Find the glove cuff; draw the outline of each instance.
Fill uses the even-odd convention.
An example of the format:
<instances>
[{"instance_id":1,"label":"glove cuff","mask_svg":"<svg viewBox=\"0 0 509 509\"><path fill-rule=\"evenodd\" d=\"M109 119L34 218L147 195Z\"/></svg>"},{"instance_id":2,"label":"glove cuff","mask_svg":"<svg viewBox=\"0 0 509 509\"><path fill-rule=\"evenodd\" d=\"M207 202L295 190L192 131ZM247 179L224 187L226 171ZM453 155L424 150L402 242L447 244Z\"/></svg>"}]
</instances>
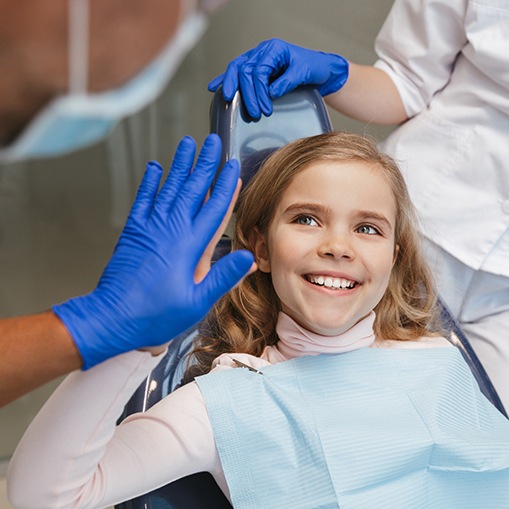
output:
<instances>
[{"instance_id":1,"label":"glove cuff","mask_svg":"<svg viewBox=\"0 0 509 509\"><path fill-rule=\"evenodd\" d=\"M330 78L322 85L317 88L317 89L322 96L325 96L335 92L342 88L348 80L349 72L349 63L343 56L332 54L326 54L328 58L328 65L330 72Z\"/></svg>"},{"instance_id":2,"label":"glove cuff","mask_svg":"<svg viewBox=\"0 0 509 509\"><path fill-rule=\"evenodd\" d=\"M52 305L52 310L68 330L83 360L82 370L86 370L102 362L111 356L123 353L121 337L118 341L111 341L111 337L114 333L102 324L99 318L101 315L101 311L96 309L95 300L92 293L84 296L74 298L60 304Z\"/></svg>"}]
</instances>

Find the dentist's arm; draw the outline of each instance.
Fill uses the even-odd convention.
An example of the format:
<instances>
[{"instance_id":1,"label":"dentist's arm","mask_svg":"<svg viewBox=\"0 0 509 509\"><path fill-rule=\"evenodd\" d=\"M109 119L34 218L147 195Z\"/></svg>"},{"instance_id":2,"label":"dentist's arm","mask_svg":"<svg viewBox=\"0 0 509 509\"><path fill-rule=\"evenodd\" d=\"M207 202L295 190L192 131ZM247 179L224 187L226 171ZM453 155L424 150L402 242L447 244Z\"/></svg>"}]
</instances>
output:
<instances>
[{"instance_id":1,"label":"dentist's arm","mask_svg":"<svg viewBox=\"0 0 509 509\"><path fill-rule=\"evenodd\" d=\"M0 406L7 404L26 393L58 377L81 367L82 361L80 354L68 331L52 311L47 311L42 313L0 320Z\"/></svg>"},{"instance_id":2,"label":"dentist's arm","mask_svg":"<svg viewBox=\"0 0 509 509\"><path fill-rule=\"evenodd\" d=\"M342 114L363 122L384 125L392 125L399 124L408 119L399 93L391 78L382 70L375 67L357 64L350 62L350 70L348 79L342 88L324 98L328 105Z\"/></svg>"}]
</instances>

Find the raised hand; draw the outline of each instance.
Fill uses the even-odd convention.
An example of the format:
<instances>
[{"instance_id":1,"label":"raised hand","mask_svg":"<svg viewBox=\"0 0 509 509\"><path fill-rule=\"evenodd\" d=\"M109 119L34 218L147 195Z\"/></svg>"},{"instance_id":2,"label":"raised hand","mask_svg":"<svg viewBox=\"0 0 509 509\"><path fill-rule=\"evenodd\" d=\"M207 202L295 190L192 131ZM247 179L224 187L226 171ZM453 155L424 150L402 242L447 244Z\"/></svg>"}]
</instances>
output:
<instances>
[{"instance_id":1,"label":"raised hand","mask_svg":"<svg viewBox=\"0 0 509 509\"><path fill-rule=\"evenodd\" d=\"M70 300L53 308L71 334L83 359L83 368L87 369L113 356L130 350L163 345L201 319L219 297L229 290L245 276L253 265L253 255L246 251L233 252L215 263L207 274L200 274L195 283L195 273L200 259L219 228L236 192L239 176L239 167L237 161L228 162L217 179L210 197L204 201L218 168L222 143L217 135L209 135L205 141L193 170L196 146L192 138L186 137L179 144L168 177L158 192L163 170L157 162L149 162L128 219L111 258L95 290L87 295Z\"/></svg>"}]
</instances>

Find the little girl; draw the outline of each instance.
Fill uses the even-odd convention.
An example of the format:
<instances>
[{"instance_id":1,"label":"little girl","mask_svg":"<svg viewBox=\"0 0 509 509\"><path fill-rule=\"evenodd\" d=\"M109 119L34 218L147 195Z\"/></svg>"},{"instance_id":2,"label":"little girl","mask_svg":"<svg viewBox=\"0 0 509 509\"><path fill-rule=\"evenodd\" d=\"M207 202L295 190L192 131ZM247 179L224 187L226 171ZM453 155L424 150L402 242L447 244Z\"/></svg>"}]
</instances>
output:
<instances>
[{"instance_id":1,"label":"little girl","mask_svg":"<svg viewBox=\"0 0 509 509\"><path fill-rule=\"evenodd\" d=\"M259 269L216 304L199 338L186 375L197 377L144 413L132 415L116 428L116 421L129 397L160 359L156 352L131 352L68 377L42 409L23 438L9 467L9 493L14 506L32 508L103 507L131 498L194 472L209 471L235 508L413 508L509 508L509 423L482 395L459 352L435 332L435 294L431 277L419 251L417 226L404 182L393 160L379 153L374 142L352 134L331 133L295 141L272 155L242 194L238 204L235 246L253 250Z\"/></svg>"}]
</instances>

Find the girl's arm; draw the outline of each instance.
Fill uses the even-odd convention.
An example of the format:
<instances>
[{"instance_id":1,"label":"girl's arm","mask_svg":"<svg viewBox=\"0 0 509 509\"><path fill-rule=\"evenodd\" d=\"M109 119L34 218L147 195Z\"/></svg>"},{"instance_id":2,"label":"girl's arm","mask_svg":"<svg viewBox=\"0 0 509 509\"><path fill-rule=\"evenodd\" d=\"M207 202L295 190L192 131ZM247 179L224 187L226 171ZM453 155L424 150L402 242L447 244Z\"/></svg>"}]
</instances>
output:
<instances>
[{"instance_id":1,"label":"girl's arm","mask_svg":"<svg viewBox=\"0 0 509 509\"><path fill-rule=\"evenodd\" d=\"M137 496L186 475L200 471L214 471L218 461L212 433L203 401L196 384L192 383L176 391L145 413L132 415L116 428L116 422L129 398L160 359L143 352L131 352L105 362L86 372L76 372L70 375L51 397L30 426L21 441L9 465L8 478L8 495L15 507L28 509L97 508L108 506Z\"/></svg>"}]
</instances>

